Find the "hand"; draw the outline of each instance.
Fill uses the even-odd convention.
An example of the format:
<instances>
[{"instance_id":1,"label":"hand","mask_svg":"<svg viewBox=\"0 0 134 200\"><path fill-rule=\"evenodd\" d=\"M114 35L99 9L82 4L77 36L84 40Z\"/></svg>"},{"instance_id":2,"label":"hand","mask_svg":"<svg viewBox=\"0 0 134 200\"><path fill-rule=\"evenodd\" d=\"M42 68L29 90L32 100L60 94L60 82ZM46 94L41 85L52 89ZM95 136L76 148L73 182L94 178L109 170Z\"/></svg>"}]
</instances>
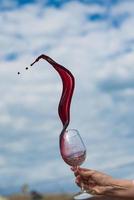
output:
<instances>
[{"instance_id":1,"label":"hand","mask_svg":"<svg viewBox=\"0 0 134 200\"><path fill-rule=\"evenodd\" d=\"M82 186L85 190L92 194L99 195L110 195L116 193L117 190L122 190L127 189L126 185L121 185L119 181L116 179L114 179L110 176L101 172L94 170L87 169L83 168L72 168L76 177L76 181L75 179L76 184L80 187Z\"/></svg>"}]
</instances>

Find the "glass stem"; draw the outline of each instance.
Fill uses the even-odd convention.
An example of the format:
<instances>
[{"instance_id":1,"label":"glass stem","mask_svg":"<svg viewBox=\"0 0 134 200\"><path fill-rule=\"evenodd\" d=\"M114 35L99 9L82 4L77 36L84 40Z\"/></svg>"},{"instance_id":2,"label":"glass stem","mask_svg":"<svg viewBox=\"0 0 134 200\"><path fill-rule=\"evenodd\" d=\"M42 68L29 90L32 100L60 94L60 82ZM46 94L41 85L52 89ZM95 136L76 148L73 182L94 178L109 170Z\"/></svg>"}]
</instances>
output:
<instances>
[{"instance_id":1,"label":"glass stem","mask_svg":"<svg viewBox=\"0 0 134 200\"><path fill-rule=\"evenodd\" d=\"M85 184L81 183L81 192L84 193L85 192L84 185ZM75 170L77 170L79 166L75 166Z\"/></svg>"},{"instance_id":2,"label":"glass stem","mask_svg":"<svg viewBox=\"0 0 134 200\"><path fill-rule=\"evenodd\" d=\"M85 191L83 183L81 183L81 190L83 194Z\"/></svg>"},{"instance_id":3,"label":"glass stem","mask_svg":"<svg viewBox=\"0 0 134 200\"><path fill-rule=\"evenodd\" d=\"M83 183L81 183L81 192L84 193L85 191ZM75 166L75 170L77 170L79 166L77 166L79 165Z\"/></svg>"}]
</instances>

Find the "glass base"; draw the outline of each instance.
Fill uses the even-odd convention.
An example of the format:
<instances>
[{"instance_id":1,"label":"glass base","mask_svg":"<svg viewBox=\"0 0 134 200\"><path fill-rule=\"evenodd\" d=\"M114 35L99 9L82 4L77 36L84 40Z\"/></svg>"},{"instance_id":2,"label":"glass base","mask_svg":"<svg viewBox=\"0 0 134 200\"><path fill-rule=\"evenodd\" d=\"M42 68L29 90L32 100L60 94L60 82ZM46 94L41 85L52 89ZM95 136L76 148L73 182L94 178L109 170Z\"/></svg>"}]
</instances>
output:
<instances>
[{"instance_id":1,"label":"glass base","mask_svg":"<svg viewBox=\"0 0 134 200\"><path fill-rule=\"evenodd\" d=\"M76 200L89 199L90 197L94 197L93 196L85 191L81 193L74 196L73 198Z\"/></svg>"}]
</instances>

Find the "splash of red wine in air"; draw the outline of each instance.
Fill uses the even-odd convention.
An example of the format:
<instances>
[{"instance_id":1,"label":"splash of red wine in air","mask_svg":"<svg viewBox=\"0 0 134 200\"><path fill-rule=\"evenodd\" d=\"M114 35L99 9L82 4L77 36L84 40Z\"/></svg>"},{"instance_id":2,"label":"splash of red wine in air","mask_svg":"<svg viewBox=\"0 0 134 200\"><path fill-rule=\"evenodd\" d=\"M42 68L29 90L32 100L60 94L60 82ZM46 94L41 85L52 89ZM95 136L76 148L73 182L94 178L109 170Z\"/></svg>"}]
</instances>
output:
<instances>
[{"instance_id":1,"label":"splash of red wine in air","mask_svg":"<svg viewBox=\"0 0 134 200\"><path fill-rule=\"evenodd\" d=\"M59 103L58 110L59 116L61 120L63 125L63 129L61 133L61 134L65 132L66 129L69 124L70 120L70 106L73 93L75 84L75 80L71 72L67 69L61 65L56 62L52 59L46 55L40 55L31 65L31 66L33 65L41 59L43 59L50 63L59 74L62 80L63 86L63 88L61 98Z\"/></svg>"}]
</instances>

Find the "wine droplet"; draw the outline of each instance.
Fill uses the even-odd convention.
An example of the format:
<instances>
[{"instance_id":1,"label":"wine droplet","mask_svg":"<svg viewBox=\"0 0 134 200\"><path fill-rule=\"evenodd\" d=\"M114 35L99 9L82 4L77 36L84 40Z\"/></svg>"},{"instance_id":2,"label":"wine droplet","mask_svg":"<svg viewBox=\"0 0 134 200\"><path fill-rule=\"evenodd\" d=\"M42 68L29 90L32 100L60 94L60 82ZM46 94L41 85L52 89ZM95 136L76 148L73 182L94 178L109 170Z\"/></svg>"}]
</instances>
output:
<instances>
[{"instance_id":1,"label":"wine droplet","mask_svg":"<svg viewBox=\"0 0 134 200\"><path fill-rule=\"evenodd\" d=\"M26 67L25 70L28 70L30 68ZM21 72L16 73L19 75L20 73Z\"/></svg>"}]
</instances>

